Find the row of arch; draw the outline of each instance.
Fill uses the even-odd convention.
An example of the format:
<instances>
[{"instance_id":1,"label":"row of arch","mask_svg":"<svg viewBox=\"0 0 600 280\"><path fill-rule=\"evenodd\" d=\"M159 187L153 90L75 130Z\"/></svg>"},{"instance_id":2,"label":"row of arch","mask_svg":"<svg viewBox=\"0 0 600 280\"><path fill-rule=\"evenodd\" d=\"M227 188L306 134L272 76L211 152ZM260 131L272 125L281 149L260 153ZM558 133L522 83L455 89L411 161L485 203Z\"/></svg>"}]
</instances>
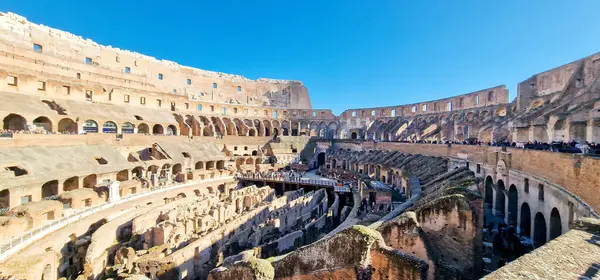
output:
<instances>
[{"instance_id":1,"label":"row of arch","mask_svg":"<svg viewBox=\"0 0 600 280\"><path fill-rule=\"evenodd\" d=\"M177 135L178 130L175 125L167 125L166 128L161 124L154 124L151 129L147 123L139 123L137 126L130 122L125 122L118 124L112 121L106 121L101 125L96 121L92 119L87 119L79 126L75 121L70 118L64 118L59 121L56 130L53 129L53 122L47 117L41 116L34 119L32 123L36 128L40 128L48 132L55 133L53 132L74 134L85 133L136 133L161 135L165 134L170 135ZM3 120L3 129L13 131L25 131L29 130L29 126L26 120L23 116L16 114L8 114Z\"/></svg>"},{"instance_id":2,"label":"row of arch","mask_svg":"<svg viewBox=\"0 0 600 280\"><path fill-rule=\"evenodd\" d=\"M174 115L177 122L179 123L181 133L196 136L267 136L317 136L332 139L337 135L338 125L336 122L296 121L283 120L251 119L245 119L211 116Z\"/></svg>"},{"instance_id":3,"label":"row of arch","mask_svg":"<svg viewBox=\"0 0 600 280\"><path fill-rule=\"evenodd\" d=\"M134 178L149 180L149 184L153 184L157 182L158 178L163 177L175 176L184 172L183 165L180 163L173 164L167 163L161 166L155 165L151 165L146 168L138 166L130 170L126 169L117 172L114 178L117 181L121 182L130 180ZM68 178L63 181L57 179L48 181L42 185L40 191L41 199L47 199L58 195L64 192L76 190L82 188L95 188L98 184L98 174L90 174L84 177L78 176L73 176ZM225 169L225 160L213 160L209 161L197 161L194 166L195 170L206 170L208 171L217 169L221 170ZM5 189L0 192L0 209L17 206L15 205L10 205L10 200L11 193L10 189ZM32 195L32 197L39 197L36 195ZM101 177L105 179L106 175Z\"/></svg>"},{"instance_id":4,"label":"row of arch","mask_svg":"<svg viewBox=\"0 0 600 280\"><path fill-rule=\"evenodd\" d=\"M527 201L519 203L519 192L516 186L513 184L507 189L502 179L499 179L495 185L491 176L487 176L485 181L484 200L486 207L490 208L494 206L494 211L496 215L506 216L507 223L517 225L522 235L531 238L535 247L539 247L551 240L561 235L563 231L562 220L560 212L555 206L550 210L550 218L548 222L544 213L531 208Z\"/></svg>"}]
</instances>

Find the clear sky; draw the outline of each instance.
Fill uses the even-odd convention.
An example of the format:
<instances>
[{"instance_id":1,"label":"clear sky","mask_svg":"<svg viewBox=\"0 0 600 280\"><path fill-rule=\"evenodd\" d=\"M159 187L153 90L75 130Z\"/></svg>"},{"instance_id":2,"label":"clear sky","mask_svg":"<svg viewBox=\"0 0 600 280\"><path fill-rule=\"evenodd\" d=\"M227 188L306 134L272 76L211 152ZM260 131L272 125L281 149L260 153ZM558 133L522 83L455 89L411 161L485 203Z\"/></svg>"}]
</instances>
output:
<instances>
[{"instance_id":1,"label":"clear sky","mask_svg":"<svg viewBox=\"0 0 600 280\"><path fill-rule=\"evenodd\" d=\"M0 5L0 10L18 13L32 21L74 33L101 43L204 69L243 75L254 80L258 77L300 80L308 88L314 108L330 108L337 114L348 108L383 106L405 104L442 98L505 84L511 92L511 101L516 95L516 84L535 74L600 51L600 0L453 0L388 1L366 0L289 0L247 1L215 0L211 1L105 0L96 1L4 0Z\"/></svg>"}]
</instances>

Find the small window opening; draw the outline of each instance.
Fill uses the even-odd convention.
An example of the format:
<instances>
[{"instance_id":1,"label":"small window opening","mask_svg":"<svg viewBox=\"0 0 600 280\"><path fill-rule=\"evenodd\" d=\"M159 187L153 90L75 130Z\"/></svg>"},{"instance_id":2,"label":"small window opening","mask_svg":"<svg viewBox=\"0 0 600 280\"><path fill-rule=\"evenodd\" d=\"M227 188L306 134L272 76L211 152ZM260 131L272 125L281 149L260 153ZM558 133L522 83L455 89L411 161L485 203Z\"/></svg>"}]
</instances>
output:
<instances>
[{"instance_id":1,"label":"small window opening","mask_svg":"<svg viewBox=\"0 0 600 280\"><path fill-rule=\"evenodd\" d=\"M118 56L116 56L116 61L117 63L120 62L120 57Z\"/></svg>"},{"instance_id":2,"label":"small window opening","mask_svg":"<svg viewBox=\"0 0 600 280\"><path fill-rule=\"evenodd\" d=\"M124 96L124 101L125 103L129 103L130 101L130 95L126 94Z\"/></svg>"},{"instance_id":3,"label":"small window opening","mask_svg":"<svg viewBox=\"0 0 600 280\"><path fill-rule=\"evenodd\" d=\"M125 73L131 73L131 68L129 67L125 67L125 71L124 69Z\"/></svg>"},{"instance_id":4,"label":"small window opening","mask_svg":"<svg viewBox=\"0 0 600 280\"><path fill-rule=\"evenodd\" d=\"M159 73L158 75L158 79L161 80L163 80L163 74Z\"/></svg>"},{"instance_id":5,"label":"small window opening","mask_svg":"<svg viewBox=\"0 0 600 280\"><path fill-rule=\"evenodd\" d=\"M77 79L81 79L81 74L79 73L76 74Z\"/></svg>"},{"instance_id":6,"label":"small window opening","mask_svg":"<svg viewBox=\"0 0 600 280\"><path fill-rule=\"evenodd\" d=\"M38 81L38 90L43 91L47 90L46 89L46 82L42 81Z\"/></svg>"},{"instance_id":7,"label":"small window opening","mask_svg":"<svg viewBox=\"0 0 600 280\"><path fill-rule=\"evenodd\" d=\"M67 95L70 95L70 86L63 86L63 93Z\"/></svg>"},{"instance_id":8,"label":"small window opening","mask_svg":"<svg viewBox=\"0 0 600 280\"><path fill-rule=\"evenodd\" d=\"M108 163L107 160L102 157L95 157L95 159L98 163L102 165L106 165Z\"/></svg>"},{"instance_id":9,"label":"small window opening","mask_svg":"<svg viewBox=\"0 0 600 280\"><path fill-rule=\"evenodd\" d=\"M161 107L162 103L163 102L159 99L155 100L157 101L157 106L160 107Z\"/></svg>"},{"instance_id":10,"label":"small window opening","mask_svg":"<svg viewBox=\"0 0 600 280\"><path fill-rule=\"evenodd\" d=\"M525 193L529 193L529 180L530 179L526 178L524 180L524 189Z\"/></svg>"},{"instance_id":11,"label":"small window opening","mask_svg":"<svg viewBox=\"0 0 600 280\"><path fill-rule=\"evenodd\" d=\"M93 62L93 60L91 58L87 57L85 59L85 63L88 64L92 64Z\"/></svg>"},{"instance_id":12,"label":"small window opening","mask_svg":"<svg viewBox=\"0 0 600 280\"><path fill-rule=\"evenodd\" d=\"M543 184L539 184L539 187L538 198L540 201L544 201L544 186Z\"/></svg>"},{"instance_id":13,"label":"small window opening","mask_svg":"<svg viewBox=\"0 0 600 280\"><path fill-rule=\"evenodd\" d=\"M33 47L33 51L37 53L42 53L43 51L43 47L39 44L35 44L34 42Z\"/></svg>"},{"instance_id":14,"label":"small window opening","mask_svg":"<svg viewBox=\"0 0 600 280\"><path fill-rule=\"evenodd\" d=\"M86 90L85 93L86 101L90 101L91 103L92 99L93 93L91 90Z\"/></svg>"},{"instance_id":15,"label":"small window opening","mask_svg":"<svg viewBox=\"0 0 600 280\"><path fill-rule=\"evenodd\" d=\"M13 172L15 177L16 177L28 174L27 170L24 169L18 166L8 166L10 167L5 167L6 170L11 171Z\"/></svg>"},{"instance_id":16,"label":"small window opening","mask_svg":"<svg viewBox=\"0 0 600 280\"><path fill-rule=\"evenodd\" d=\"M216 89L217 87L217 83L213 83L212 87Z\"/></svg>"},{"instance_id":17,"label":"small window opening","mask_svg":"<svg viewBox=\"0 0 600 280\"><path fill-rule=\"evenodd\" d=\"M240 92L241 92L241 86L237 86L237 91Z\"/></svg>"},{"instance_id":18,"label":"small window opening","mask_svg":"<svg viewBox=\"0 0 600 280\"><path fill-rule=\"evenodd\" d=\"M18 80L16 76L7 76L7 81L8 85L13 86L17 86Z\"/></svg>"},{"instance_id":19,"label":"small window opening","mask_svg":"<svg viewBox=\"0 0 600 280\"><path fill-rule=\"evenodd\" d=\"M187 79L186 82L187 85L191 85L191 79Z\"/></svg>"},{"instance_id":20,"label":"small window opening","mask_svg":"<svg viewBox=\"0 0 600 280\"><path fill-rule=\"evenodd\" d=\"M187 158L191 158L190 154L186 152L182 152L183 157Z\"/></svg>"},{"instance_id":21,"label":"small window opening","mask_svg":"<svg viewBox=\"0 0 600 280\"><path fill-rule=\"evenodd\" d=\"M134 116L136 119L137 120L143 120L143 118L142 117L138 115L134 115Z\"/></svg>"},{"instance_id":22,"label":"small window opening","mask_svg":"<svg viewBox=\"0 0 600 280\"><path fill-rule=\"evenodd\" d=\"M146 101L145 97L140 97L140 104L145 104L146 102Z\"/></svg>"}]
</instances>

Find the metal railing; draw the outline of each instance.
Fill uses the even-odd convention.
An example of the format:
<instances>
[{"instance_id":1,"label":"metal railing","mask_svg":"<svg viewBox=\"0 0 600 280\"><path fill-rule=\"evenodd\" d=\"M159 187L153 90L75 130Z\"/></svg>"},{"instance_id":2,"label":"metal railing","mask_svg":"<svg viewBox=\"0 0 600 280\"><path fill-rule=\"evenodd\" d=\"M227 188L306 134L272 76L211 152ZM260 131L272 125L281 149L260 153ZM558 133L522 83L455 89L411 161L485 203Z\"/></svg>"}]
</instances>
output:
<instances>
[{"instance_id":1,"label":"metal railing","mask_svg":"<svg viewBox=\"0 0 600 280\"><path fill-rule=\"evenodd\" d=\"M246 174L241 175L236 175L235 179L243 179L250 180L265 181L284 182L295 183L315 185L326 186L335 186L337 182L328 180L321 180L307 179L287 177L284 178L280 177L271 177L267 176L267 177L254 176Z\"/></svg>"},{"instance_id":2,"label":"metal railing","mask_svg":"<svg viewBox=\"0 0 600 280\"><path fill-rule=\"evenodd\" d=\"M0 261L4 260L12 254L23 248L33 242L40 239L50 233L61 228L78 221L96 212L115 207L123 203L153 194L170 191L175 189L213 181L232 179L233 177L229 176L217 178L197 181L155 189L143 193L135 194L128 196L116 201L102 204L79 211L71 215L33 229L27 231L21 235L12 238L7 242L1 245L0 246Z\"/></svg>"}]
</instances>

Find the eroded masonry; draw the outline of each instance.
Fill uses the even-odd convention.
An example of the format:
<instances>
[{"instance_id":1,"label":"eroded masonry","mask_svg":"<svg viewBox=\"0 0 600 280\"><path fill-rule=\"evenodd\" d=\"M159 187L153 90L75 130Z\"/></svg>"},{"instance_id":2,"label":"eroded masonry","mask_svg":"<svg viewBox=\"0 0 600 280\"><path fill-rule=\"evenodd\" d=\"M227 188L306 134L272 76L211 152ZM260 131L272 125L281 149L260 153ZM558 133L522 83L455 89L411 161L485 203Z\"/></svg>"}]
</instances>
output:
<instances>
[{"instance_id":1,"label":"eroded masonry","mask_svg":"<svg viewBox=\"0 0 600 280\"><path fill-rule=\"evenodd\" d=\"M97 43L66 32L33 23L14 13L0 13L0 215L0 279L413 279L554 279L599 278L600 236L598 182L600 142L600 53L530 77L518 85L517 99L510 101L504 85L438 100L390 107L349 109L337 116L327 109L312 109L307 89L298 81L266 79L251 80L240 76L202 70Z\"/></svg>"}]
</instances>

